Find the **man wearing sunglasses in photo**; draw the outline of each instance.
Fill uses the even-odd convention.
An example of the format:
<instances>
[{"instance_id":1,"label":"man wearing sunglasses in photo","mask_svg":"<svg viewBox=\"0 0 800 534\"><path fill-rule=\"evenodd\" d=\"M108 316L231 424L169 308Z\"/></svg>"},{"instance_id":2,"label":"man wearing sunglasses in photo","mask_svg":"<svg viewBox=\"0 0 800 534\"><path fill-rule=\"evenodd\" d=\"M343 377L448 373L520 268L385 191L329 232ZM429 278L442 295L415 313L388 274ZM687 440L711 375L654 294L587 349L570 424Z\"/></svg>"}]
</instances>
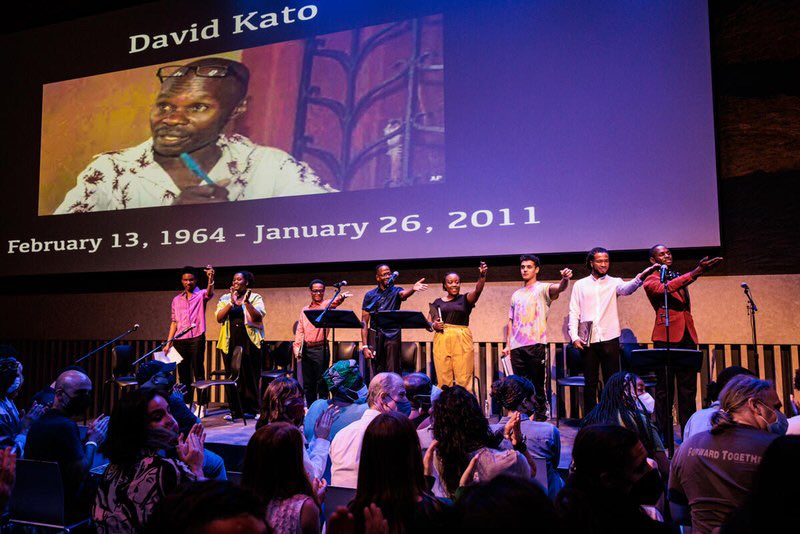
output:
<instances>
[{"instance_id":1,"label":"man wearing sunglasses in photo","mask_svg":"<svg viewBox=\"0 0 800 534\"><path fill-rule=\"evenodd\" d=\"M224 133L231 121L246 112L248 99L249 71L242 63L222 58L205 58L185 65L161 67L157 73L161 86L150 113L151 138L136 147L101 154L78 176L76 186L68 192L55 214L218 202L325 193L336 191L322 182L309 167L280 149L257 145L242 135Z\"/></svg>"}]
</instances>

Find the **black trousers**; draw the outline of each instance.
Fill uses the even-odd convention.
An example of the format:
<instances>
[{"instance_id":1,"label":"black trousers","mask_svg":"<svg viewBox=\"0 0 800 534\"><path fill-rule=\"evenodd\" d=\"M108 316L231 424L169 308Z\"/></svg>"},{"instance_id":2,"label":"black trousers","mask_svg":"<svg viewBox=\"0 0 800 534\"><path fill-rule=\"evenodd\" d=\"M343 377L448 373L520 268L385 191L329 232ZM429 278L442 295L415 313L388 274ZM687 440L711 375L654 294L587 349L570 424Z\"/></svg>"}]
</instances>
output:
<instances>
[{"instance_id":1,"label":"black trousers","mask_svg":"<svg viewBox=\"0 0 800 534\"><path fill-rule=\"evenodd\" d=\"M390 339L386 338L381 332L370 331L369 336L370 345L375 348L375 357L372 364L374 374L385 372L401 373L400 356L401 340L400 336Z\"/></svg>"},{"instance_id":2,"label":"black trousers","mask_svg":"<svg viewBox=\"0 0 800 534\"><path fill-rule=\"evenodd\" d=\"M193 389L191 385L194 381L205 380L205 375L204 360L206 339L204 334L193 338L174 340L173 345L183 358L177 367L179 382L187 387L184 396L184 403L190 403L193 399Z\"/></svg>"},{"instance_id":3,"label":"black trousers","mask_svg":"<svg viewBox=\"0 0 800 534\"><path fill-rule=\"evenodd\" d=\"M655 394L655 411L658 427L664 436L673 431L669 426L669 413L673 407L668 403L668 390L677 388L677 394L673 399L677 401L678 417L682 434L688 420L696 410L697 372L693 371L680 370L670 371L669 375L665 376L664 369L659 369L656 374L657 378ZM697 345L693 341L687 330L680 342L671 344L669 348L692 349L697 349ZM655 341L654 348L666 348L666 342Z\"/></svg>"},{"instance_id":4,"label":"black trousers","mask_svg":"<svg viewBox=\"0 0 800 534\"><path fill-rule=\"evenodd\" d=\"M620 370L620 344L619 337L605 341L592 343L582 351L585 385L583 394L584 408L584 414L588 414L597 404L597 393L601 366L602 370L603 381L607 382L610 376Z\"/></svg>"},{"instance_id":5,"label":"black trousers","mask_svg":"<svg viewBox=\"0 0 800 534\"><path fill-rule=\"evenodd\" d=\"M546 344L536 344L512 349L510 356L512 367L514 374L528 378L534 385L535 389L536 415L542 417L547 417L547 397L545 379L546 353Z\"/></svg>"},{"instance_id":6,"label":"black trousers","mask_svg":"<svg viewBox=\"0 0 800 534\"><path fill-rule=\"evenodd\" d=\"M322 345L314 347L304 347L302 357L302 365L303 387L307 406L311 406L312 403L320 397L327 395L327 389L320 381L323 373L329 366L330 357L327 342Z\"/></svg>"},{"instance_id":7,"label":"black trousers","mask_svg":"<svg viewBox=\"0 0 800 534\"><path fill-rule=\"evenodd\" d=\"M240 373L238 383L238 389L241 399L241 406L237 401L234 391L227 391L226 395L231 406L231 410L235 417L241 417L242 413L254 415L259 413L260 402L258 384L262 368L262 350L247 339L247 343L242 343L243 350ZM223 353L223 358L226 369L230 369L233 346L232 344L227 355Z\"/></svg>"}]
</instances>

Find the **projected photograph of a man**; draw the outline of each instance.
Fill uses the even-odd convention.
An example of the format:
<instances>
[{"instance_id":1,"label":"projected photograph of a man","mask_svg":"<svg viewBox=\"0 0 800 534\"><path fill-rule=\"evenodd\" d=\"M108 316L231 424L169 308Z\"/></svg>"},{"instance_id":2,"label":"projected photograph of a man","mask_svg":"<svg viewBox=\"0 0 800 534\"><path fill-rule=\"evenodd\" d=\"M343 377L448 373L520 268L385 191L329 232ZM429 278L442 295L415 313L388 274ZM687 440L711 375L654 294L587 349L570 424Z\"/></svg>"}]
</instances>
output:
<instances>
[{"instance_id":1,"label":"projected photograph of a man","mask_svg":"<svg viewBox=\"0 0 800 534\"><path fill-rule=\"evenodd\" d=\"M76 186L67 193L55 214L253 199L334 192L333 188L321 182L307 164L298 161L280 149L256 145L246 137L238 134L227 136L222 131L232 119L246 112L249 71L242 63L222 58L206 58L183 65L160 67L158 71L161 87L150 113L151 138L138 146L100 155L80 175Z\"/></svg>"},{"instance_id":2,"label":"projected photograph of a man","mask_svg":"<svg viewBox=\"0 0 800 534\"><path fill-rule=\"evenodd\" d=\"M38 215L56 215L293 197L293 210L317 209L319 197L303 197L325 193L444 184L444 75L441 14L254 47L49 83L43 86Z\"/></svg>"}]
</instances>

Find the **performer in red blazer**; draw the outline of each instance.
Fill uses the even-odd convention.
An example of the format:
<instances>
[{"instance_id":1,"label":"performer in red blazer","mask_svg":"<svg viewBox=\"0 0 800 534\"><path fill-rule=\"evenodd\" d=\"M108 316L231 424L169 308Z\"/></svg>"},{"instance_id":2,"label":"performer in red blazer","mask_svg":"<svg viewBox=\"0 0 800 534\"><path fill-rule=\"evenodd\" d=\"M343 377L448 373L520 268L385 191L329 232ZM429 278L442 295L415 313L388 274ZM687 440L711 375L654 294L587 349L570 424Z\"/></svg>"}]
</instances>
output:
<instances>
[{"instance_id":1,"label":"performer in red blazer","mask_svg":"<svg viewBox=\"0 0 800 534\"><path fill-rule=\"evenodd\" d=\"M697 349L698 339L691 313L691 307L688 286L704 273L719 264L723 258L717 257L711 259L704 257L695 269L688 273L682 274L668 270L667 275L667 283L669 316L669 340L671 348ZM696 394L697 372L676 370L666 378L663 373L657 373L656 396L656 417L659 428L665 436L672 430L668 428L668 412L671 408L668 404L667 395L668 387L673 388L677 384L678 417L682 433L687 421L696 409ZM656 313L652 338L655 348L663 348L667 347L666 314L664 308L664 285L660 280L660 271L655 271L644 280L644 289ZM654 264L666 265L669 270L673 260L670 250L664 245L658 244L650 248L650 261Z\"/></svg>"}]
</instances>

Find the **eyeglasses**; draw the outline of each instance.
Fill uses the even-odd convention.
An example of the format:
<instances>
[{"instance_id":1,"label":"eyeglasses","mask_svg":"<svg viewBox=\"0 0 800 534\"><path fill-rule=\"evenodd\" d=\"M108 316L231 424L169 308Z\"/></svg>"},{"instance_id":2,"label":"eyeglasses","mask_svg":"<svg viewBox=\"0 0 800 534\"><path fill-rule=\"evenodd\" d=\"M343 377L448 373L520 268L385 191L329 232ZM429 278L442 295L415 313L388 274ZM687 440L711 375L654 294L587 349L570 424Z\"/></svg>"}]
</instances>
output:
<instances>
[{"instance_id":1,"label":"eyeglasses","mask_svg":"<svg viewBox=\"0 0 800 534\"><path fill-rule=\"evenodd\" d=\"M220 78L228 76L228 67L221 65L195 65L181 66L172 65L159 68L156 75L162 83L168 78L176 78L186 76L190 71L194 72L196 76L210 78Z\"/></svg>"},{"instance_id":2,"label":"eyeglasses","mask_svg":"<svg viewBox=\"0 0 800 534\"><path fill-rule=\"evenodd\" d=\"M312 293L317 293L324 294L325 292L325 290L323 289L315 290L313 289L309 291Z\"/></svg>"}]
</instances>

